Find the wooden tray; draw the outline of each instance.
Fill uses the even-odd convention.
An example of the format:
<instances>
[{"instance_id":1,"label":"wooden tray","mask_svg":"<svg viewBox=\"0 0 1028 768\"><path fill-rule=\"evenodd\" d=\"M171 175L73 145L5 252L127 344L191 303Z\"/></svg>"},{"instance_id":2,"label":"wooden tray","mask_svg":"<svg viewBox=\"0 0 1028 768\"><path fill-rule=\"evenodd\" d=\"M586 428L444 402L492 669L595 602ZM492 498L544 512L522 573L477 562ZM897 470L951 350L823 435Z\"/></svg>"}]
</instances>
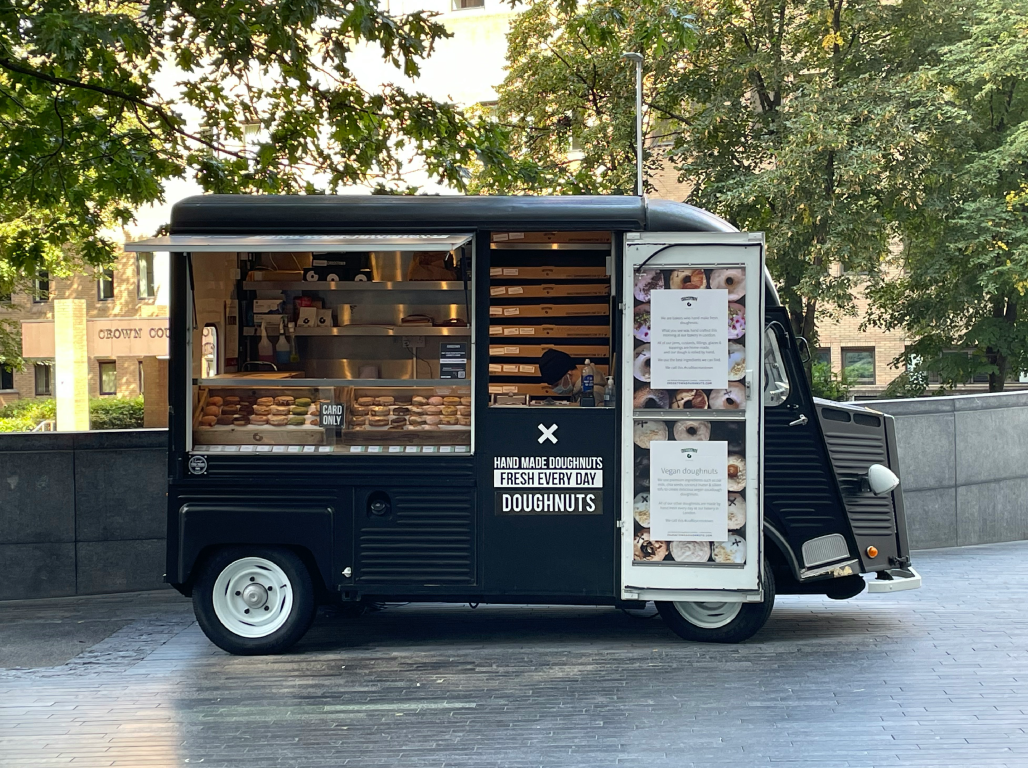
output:
<instances>
[{"instance_id":1,"label":"wooden tray","mask_svg":"<svg viewBox=\"0 0 1028 768\"><path fill-rule=\"evenodd\" d=\"M608 338L610 331L607 325L587 326L579 326L569 325L565 326L543 325L521 326L495 325L489 327L489 335L493 337L516 338L520 340L529 340L533 337L576 338Z\"/></svg>"},{"instance_id":2,"label":"wooden tray","mask_svg":"<svg viewBox=\"0 0 1028 768\"><path fill-rule=\"evenodd\" d=\"M489 350L490 357L520 357L539 358L547 349L558 349L573 357L590 357L605 358L609 357L609 345L578 345L550 344L532 345L520 344L516 343L505 345L490 345Z\"/></svg>"},{"instance_id":3,"label":"wooden tray","mask_svg":"<svg viewBox=\"0 0 1028 768\"><path fill-rule=\"evenodd\" d=\"M565 304L561 305L549 304L539 304L535 305L503 306L490 306L490 317L507 319L513 317L571 317L594 316L605 316L609 314L609 306L605 304Z\"/></svg>"},{"instance_id":4,"label":"wooden tray","mask_svg":"<svg viewBox=\"0 0 1028 768\"><path fill-rule=\"evenodd\" d=\"M462 429L434 430L427 431L415 430L354 430L348 429L343 431L343 444L350 445L379 445L383 444L398 445L470 445L471 428Z\"/></svg>"},{"instance_id":5,"label":"wooden tray","mask_svg":"<svg viewBox=\"0 0 1028 768\"><path fill-rule=\"evenodd\" d=\"M321 445L325 443L325 430L320 427L306 426L281 427L263 426L237 426L226 425L201 428L194 430L194 444L213 445L217 444L224 445L261 444L266 445Z\"/></svg>"},{"instance_id":6,"label":"wooden tray","mask_svg":"<svg viewBox=\"0 0 1028 768\"><path fill-rule=\"evenodd\" d=\"M520 278L539 279L554 279L605 278L609 277L605 267L575 266L554 267L550 266L542 267L490 267L490 275L491 279L516 279Z\"/></svg>"},{"instance_id":7,"label":"wooden tray","mask_svg":"<svg viewBox=\"0 0 1028 768\"><path fill-rule=\"evenodd\" d=\"M599 283L589 284L580 284L559 285L553 284L516 286L499 285L490 287L490 296L494 298L517 298L593 296L609 296L610 286L606 283Z\"/></svg>"}]
</instances>

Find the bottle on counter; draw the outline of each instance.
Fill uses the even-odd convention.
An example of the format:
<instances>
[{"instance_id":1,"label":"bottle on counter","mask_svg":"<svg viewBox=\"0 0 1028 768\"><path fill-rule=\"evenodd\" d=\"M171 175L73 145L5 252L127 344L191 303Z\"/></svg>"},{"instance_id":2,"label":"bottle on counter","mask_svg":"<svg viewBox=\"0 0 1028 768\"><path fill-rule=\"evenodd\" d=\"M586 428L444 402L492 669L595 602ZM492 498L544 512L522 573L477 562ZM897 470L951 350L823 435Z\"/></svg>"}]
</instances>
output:
<instances>
[{"instance_id":1,"label":"bottle on counter","mask_svg":"<svg viewBox=\"0 0 1028 768\"><path fill-rule=\"evenodd\" d=\"M296 328L295 323L291 322L288 324L290 340L290 349L289 362L293 364L299 363L299 356L296 343Z\"/></svg>"},{"instance_id":2,"label":"bottle on counter","mask_svg":"<svg viewBox=\"0 0 1028 768\"><path fill-rule=\"evenodd\" d=\"M258 347L258 356L259 360L273 363L275 359L274 349L267 335L267 322L261 322L261 338Z\"/></svg>"},{"instance_id":3,"label":"bottle on counter","mask_svg":"<svg viewBox=\"0 0 1028 768\"><path fill-rule=\"evenodd\" d=\"M586 359L585 363L583 367L581 377L582 393L580 405L587 407L592 407L596 405L595 400L594 386L596 374L596 370L590 359Z\"/></svg>"},{"instance_id":4,"label":"bottle on counter","mask_svg":"<svg viewBox=\"0 0 1028 768\"><path fill-rule=\"evenodd\" d=\"M614 381L613 376L608 375L605 382L603 404L604 407L614 407L614 396L613 392L614 386Z\"/></svg>"},{"instance_id":5,"label":"bottle on counter","mask_svg":"<svg viewBox=\"0 0 1028 768\"><path fill-rule=\"evenodd\" d=\"M284 317L280 322L279 337L275 347L275 362L279 365L287 365L290 361L290 356L291 352L290 345L286 337L285 328L285 322Z\"/></svg>"}]
</instances>

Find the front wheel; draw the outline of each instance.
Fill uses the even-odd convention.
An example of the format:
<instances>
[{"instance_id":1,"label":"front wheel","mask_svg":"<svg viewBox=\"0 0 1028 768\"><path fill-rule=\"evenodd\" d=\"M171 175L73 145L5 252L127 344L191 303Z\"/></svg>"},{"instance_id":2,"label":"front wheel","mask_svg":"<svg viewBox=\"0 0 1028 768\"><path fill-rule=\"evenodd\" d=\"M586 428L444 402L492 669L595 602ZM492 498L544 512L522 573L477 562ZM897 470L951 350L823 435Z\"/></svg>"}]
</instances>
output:
<instances>
[{"instance_id":1,"label":"front wheel","mask_svg":"<svg viewBox=\"0 0 1028 768\"><path fill-rule=\"evenodd\" d=\"M666 624L683 639L702 642L735 643L747 640L763 627L772 612L775 596L775 585L772 570L764 564L764 600L758 603L724 602L657 602L656 606Z\"/></svg>"},{"instance_id":2,"label":"front wheel","mask_svg":"<svg viewBox=\"0 0 1028 768\"><path fill-rule=\"evenodd\" d=\"M218 551L205 562L193 591L194 610L199 626L212 642L229 653L240 655L275 654L286 650L301 638L309 628L315 615L314 591L310 575L302 560L293 552L285 548L253 546L226 548Z\"/></svg>"}]
</instances>

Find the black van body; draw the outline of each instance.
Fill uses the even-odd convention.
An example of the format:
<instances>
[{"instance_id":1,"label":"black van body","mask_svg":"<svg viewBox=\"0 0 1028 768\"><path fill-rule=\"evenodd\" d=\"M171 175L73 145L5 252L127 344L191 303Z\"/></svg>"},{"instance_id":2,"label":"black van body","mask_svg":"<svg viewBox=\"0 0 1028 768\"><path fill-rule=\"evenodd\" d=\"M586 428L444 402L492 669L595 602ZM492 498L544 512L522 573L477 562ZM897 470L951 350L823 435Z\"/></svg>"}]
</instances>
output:
<instances>
[{"instance_id":1,"label":"black van body","mask_svg":"<svg viewBox=\"0 0 1028 768\"><path fill-rule=\"evenodd\" d=\"M614 499L602 515L558 519L525 516L514 519L484 514L479 499L489 491L490 467L479 466L476 457L326 456L315 460L299 455L209 455L204 475L188 472L187 434L190 422L185 335L193 328L186 296L192 269L199 274L204 254L174 254L171 260L171 403L166 581L189 596L204 558L225 545L273 545L291 547L309 567L320 601L405 600L620 605L617 511ZM814 400L803 373L799 346L767 275L765 324L773 328L786 360L791 389L785 406L765 409L765 551L779 593L818 593L845 599L865 588L860 574L907 567L909 560L901 490L877 497L866 488L867 467L878 462L898 473L894 418L859 406ZM188 198L173 207L171 235L252 235L469 232L486 244L492 231L612 231L614 269L620 272L624 232L734 232L728 223L709 213L684 204L633 197L573 197L207 196ZM622 405L612 409L576 409L577 433L616 465ZM479 388L478 443L508 440L504 420L519 417L516 412L485 408L485 388ZM822 568L803 545L832 534L843 536L849 556ZM476 254L475 273L488 275L490 251L485 247ZM488 356L478 355L473 376L486 381ZM368 515L372 499L386 499L388 515ZM489 325L487 301L479 301L474 322ZM578 543L558 559L546 553L570 539Z\"/></svg>"}]
</instances>

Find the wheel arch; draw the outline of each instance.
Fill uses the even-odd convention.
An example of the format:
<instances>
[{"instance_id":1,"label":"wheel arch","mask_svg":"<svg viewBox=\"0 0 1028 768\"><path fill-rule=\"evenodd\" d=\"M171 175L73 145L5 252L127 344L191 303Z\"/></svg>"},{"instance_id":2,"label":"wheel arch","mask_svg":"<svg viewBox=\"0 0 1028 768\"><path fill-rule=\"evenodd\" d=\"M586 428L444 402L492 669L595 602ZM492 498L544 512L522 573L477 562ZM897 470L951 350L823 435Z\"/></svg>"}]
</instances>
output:
<instances>
[{"instance_id":1,"label":"wheel arch","mask_svg":"<svg viewBox=\"0 0 1028 768\"><path fill-rule=\"evenodd\" d=\"M178 511L178 556L172 564L173 570L168 579L182 594L190 596L200 566L212 553L225 547L268 546L282 546L296 553L308 569L318 598L323 600L329 595L333 569L333 508L297 509L265 508L185 504Z\"/></svg>"}]
</instances>

